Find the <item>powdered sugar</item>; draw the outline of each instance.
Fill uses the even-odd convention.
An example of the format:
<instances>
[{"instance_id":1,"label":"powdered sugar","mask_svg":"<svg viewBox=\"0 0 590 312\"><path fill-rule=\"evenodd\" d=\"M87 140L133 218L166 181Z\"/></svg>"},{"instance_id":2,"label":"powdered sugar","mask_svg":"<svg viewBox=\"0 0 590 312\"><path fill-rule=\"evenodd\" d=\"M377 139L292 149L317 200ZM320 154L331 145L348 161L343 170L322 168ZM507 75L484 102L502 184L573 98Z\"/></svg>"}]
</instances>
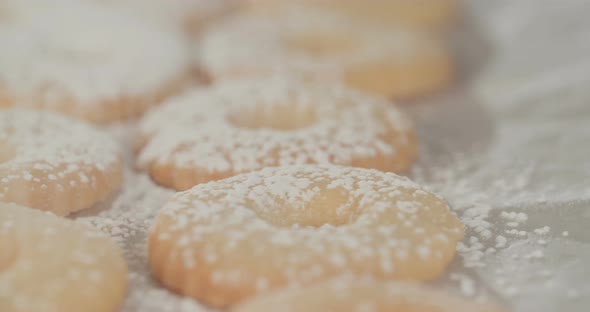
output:
<instances>
[{"instance_id":1,"label":"powdered sugar","mask_svg":"<svg viewBox=\"0 0 590 312\"><path fill-rule=\"evenodd\" d=\"M0 30L0 69L0 87L16 98L17 106L34 106L36 98L42 97L48 102L64 100L64 96L73 97L81 106L126 96L136 96L154 92L174 80L190 66L185 43L179 34L164 27L157 27L133 15L78 1L60 0L50 4L10 1L4 4L11 17L8 21L3 21Z\"/></svg>"},{"instance_id":2,"label":"powdered sugar","mask_svg":"<svg viewBox=\"0 0 590 312\"><path fill-rule=\"evenodd\" d=\"M254 74L285 71L322 73L327 77L336 77L343 67L354 65L371 60L385 60L402 63L415 57L414 53L441 53L441 46L430 38L415 35L409 30L400 29L384 31L379 29L365 29L357 24L351 25L348 20L331 15L307 10L303 12L296 11L278 17L242 16L230 19L219 24L204 35L200 53L202 65L214 75L232 73L240 74L249 70ZM321 46L311 46L311 52L305 46L305 40L311 40ZM331 52L324 55L323 45ZM299 47L299 39L304 46Z\"/></svg>"},{"instance_id":3,"label":"powdered sugar","mask_svg":"<svg viewBox=\"0 0 590 312\"><path fill-rule=\"evenodd\" d=\"M459 259L450 270L462 276L453 275L446 287L455 287L466 296L499 298L514 303L517 311L586 311L589 290L587 286L588 241L586 224L588 191L587 140L587 95L578 85L573 94L569 88L555 87L549 96L535 96L535 101L524 101L499 88L495 95L503 99L484 108L466 94L447 102L440 98L433 111L417 109L419 117L430 116L441 121L432 128L420 123L422 144L420 156L421 160L412 178L449 199L452 207L467 225L468 231L461 254L475 267L467 270ZM153 218L172 193L154 185L146 175L128 170L126 185L121 195L110 205L105 205L101 212L91 211L83 218L114 236L125 248L131 271L131 289L123 311L209 311L192 300L175 295L153 281L147 268L146 245L147 230ZM523 51L523 58L529 58L537 52L550 51L556 59L567 61L556 49L568 49L572 46L542 39L555 48ZM514 228L504 226L511 221L501 217L501 211L527 213L528 219ZM522 64L512 61L503 75L497 75L498 82L517 78ZM543 259L523 259L537 250L543 250ZM549 20L540 18L539 22L550 27L556 19L571 19L558 16ZM496 2L469 1L469 5L496 6ZM522 1L499 1L509 10ZM454 157L451 163L441 164L438 160L450 154ZM516 50L520 41L529 35L510 41L509 45ZM520 12L534 17L536 11L526 7ZM547 71L537 59L538 69L550 77L552 71ZM526 23L523 16L515 13L513 21ZM579 20L586 20L587 11L579 10ZM267 281L261 279L257 284L264 290ZM208 261L215 262L216 256L209 253ZM333 257L335 265L342 263L342 259ZM493 23L504 27L503 19ZM490 116L489 110L503 113ZM491 11L486 9L483 15L492 16ZM550 10L554 4L544 0ZM572 100L579 104L572 109ZM534 94L546 88L536 88ZM489 120L481 116L493 119L492 128ZM289 238L277 237L278 242ZM547 245L538 245L543 239ZM562 35L564 42L570 38ZM546 234L545 226L551 226Z\"/></svg>"},{"instance_id":4,"label":"powdered sugar","mask_svg":"<svg viewBox=\"0 0 590 312\"><path fill-rule=\"evenodd\" d=\"M119 160L119 145L107 135L88 125L56 114L18 109L9 110L0 110L0 140L6 144L8 149L13 149L13 156L0 165L5 170L14 168L23 165L34 166L38 170L45 166L53 167L65 165L91 164L101 168L107 168ZM69 168L70 171L77 168Z\"/></svg>"},{"instance_id":5,"label":"powdered sugar","mask_svg":"<svg viewBox=\"0 0 590 312\"><path fill-rule=\"evenodd\" d=\"M560 188L536 188L537 180L545 187L549 187L553 170L545 173L546 167L531 165L532 157L522 142L530 142L544 133L529 131L499 131L493 144L487 137L486 131L491 131L476 104L462 94L460 100L453 96L447 103L443 97L439 102L415 107L422 141L420 160L412 175L413 179L445 197L467 227L460 258L473 268L466 268L462 260L457 260L450 270L452 276L442 281L444 287L453 288L470 297L505 300L518 303L519 311L529 311L531 306L541 311L550 311L554 306L547 303L560 303L583 311L585 294L590 290L585 288L584 259L588 259L584 224L578 222L586 208L584 202L580 202L578 210L567 209L568 203L545 211L540 206L562 202L558 194L562 194L566 203L576 195L568 191L572 185L564 185ZM146 243L147 232L153 218L173 193L155 186L145 174L139 174L129 170L126 174L126 186L118 199L99 213L90 210L84 218L116 237L125 248L131 272L131 288L124 311L210 311L195 301L175 295L153 281L147 268ZM503 210L507 216L526 212L527 220L514 229L505 226L514 220L501 217ZM126 127L116 127L115 132L123 141L123 146L130 146L127 135L133 131ZM536 250L543 250L544 259L526 259L519 257ZM470 136L461 136L451 129L443 127L440 123L455 125ZM459 112L463 112L477 122L468 126ZM508 150L527 155L526 159L515 160ZM353 187L345 178L331 186ZM214 263L219 257L207 250L207 261ZM344 261L334 254L330 261L336 267ZM288 236L276 236L276 242L291 240ZM548 233L537 236L536 229L545 233L545 226L551 226ZM513 230L526 235L514 235L504 232ZM584 132L571 131L568 135L580 135ZM401 259L408 256L401 252L395 256ZM547 241L547 245L538 245L540 239ZM533 282L526 278L535 275ZM266 285L262 279L257 285ZM503 128L508 125L498 124Z\"/></svg>"},{"instance_id":6,"label":"powdered sugar","mask_svg":"<svg viewBox=\"0 0 590 312\"><path fill-rule=\"evenodd\" d=\"M175 98L149 114L140 125L140 136L147 139L147 144L140 154L138 163L146 169L155 164L172 164L177 168L195 167L207 173L246 172L267 166L312 163L350 164L359 159L383 156L391 158L395 168L397 153L404 149L402 156L415 148L410 140L412 129L409 119L389 103L337 86L307 86L299 81L276 79L270 80L229 83L206 90L196 90L181 97ZM290 126L294 129L280 129Z\"/></svg>"},{"instance_id":7,"label":"powdered sugar","mask_svg":"<svg viewBox=\"0 0 590 312\"><path fill-rule=\"evenodd\" d=\"M122 311L142 311L149 312L172 311L186 312L207 311L204 307L192 300L180 297L164 289L151 278L147 262L147 234L153 219L167 199L171 196L174 192L160 188L153 184L147 176L138 174L129 169L125 174L125 181L123 191L112 202L103 204L92 210L80 213L75 216L78 221L92 225L109 234L124 250L129 269L129 291Z\"/></svg>"},{"instance_id":8,"label":"powdered sugar","mask_svg":"<svg viewBox=\"0 0 590 312\"><path fill-rule=\"evenodd\" d=\"M505 311L496 305L482 305L460 298L448 293L425 286L414 283L377 280L367 277L342 276L306 287L293 287L280 290L268 296L263 295L241 305L233 310L242 312L263 311L280 311L287 312L310 311L322 311L327 306L341 310L360 312L373 312L387 310L393 311L400 310L428 310L444 312L465 312L469 311L492 312Z\"/></svg>"},{"instance_id":9,"label":"powdered sugar","mask_svg":"<svg viewBox=\"0 0 590 312\"><path fill-rule=\"evenodd\" d=\"M85 171L81 171L81 167L90 166L102 171L108 170L117 164L120 160L119 146L111 138L88 125L55 114L15 109L0 111L0 155L4 155L0 165L0 172L2 176L0 180L0 195L7 191L6 186L13 181L22 179L31 183L42 181L32 175L31 172L47 172L49 180L54 181L75 174L77 179L63 182L72 183L95 183L95 177L86 175Z\"/></svg>"},{"instance_id":10,"label":"powdered sugar","mask_svg":"<svg viewBox=\"0 0 590 312\"><path fill-rule=\"evenodd\" d=\"M187 191L176 194L163 208L156 222L151 243L152 265L159 274L159 278L177 287L193 282L204 274L214 286L253 288L251 275L269 279L271 288L284 287L283 279L289 284L305 283L342 273L372 274L420 280L433 278L446 265L454 251L455 242L463 235L462 226L450 213L441 199L422 190L407 178L374 170L329 165L323 166L308 165L268 168L219 181L201 184ZM207 267L212 269L201 274L189 274L180 281L171 282L166 273L174 255L180 255L181 261L174 264L187 272ZM256 259L274 256L280 257L281 261L271 261L262 268ZM233 297L218 289L217 296ZM365 265L374 262L378 263L378 268Z\"/></svg>"},{"instance_id":11,"label":"powdered sugar","mask_svg":"<svg viewBox=\"0 0 590 312\"><path fill-rule=\"evenodd\" d=\"M534 309L541 311L553 311L557 303L572 307L582 307L584 300L566 300L566 293L574 283L576 291L589 291L572 275L583 274L579 270L587 257L586 250L575 256L576 240L588 241L580 236L565 241L556 239L565 230L569 232L580 227L580 218L584 218L583 207L575 211L566 208L573 198L585 199L587 195L576 175L568 175L570 183L561 183L560 176L551 167L568 168L573 164L565 155L548 156L547 142L560 142L559 136L585 136L574 123L568 132L561 132L549 125L523 124L522 119L518 124L496 121L491 128L486 119L487 109L472 109L479 104L473 101L454 102L455 96L450 94L448 103L427 103L422 107L415 107L417 129L421 130L420 159L411 177L419 183L444 196L467 228L465 239L459 244L458 251L460 257L444 283L455 287L465 295L474 297L501 300L514 304L518 312ZM461 124L469 130L469 135L461 135L446 125ZM477 126L469 126L457 111L468 111L471 120L477 120ZM562 148L577 155L576 145L573 140ZM452 138L441 143L440 138Z\"/></svg>"}]
</instances>

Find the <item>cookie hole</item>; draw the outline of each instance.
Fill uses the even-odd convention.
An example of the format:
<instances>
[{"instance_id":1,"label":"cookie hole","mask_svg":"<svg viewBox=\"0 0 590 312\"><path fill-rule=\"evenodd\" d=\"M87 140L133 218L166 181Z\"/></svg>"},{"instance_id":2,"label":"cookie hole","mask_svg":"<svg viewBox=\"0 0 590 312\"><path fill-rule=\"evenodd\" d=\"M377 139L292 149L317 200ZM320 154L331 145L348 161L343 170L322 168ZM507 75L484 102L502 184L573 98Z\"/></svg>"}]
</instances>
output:
<instances>
[{"instance_id":1,"label":"cookie hole","mask_svg":"<svg viewBox=\"0 0 590 312\"><path fill-rule=\"evenodd\" d=\"M0 141L0 163L3 163L9 161L14 158L16 154L16 150L15 149L12 145L7 142L4 141Z\"/></svg>"},{"instance_id":2,"label":"cookie hole","mask_svg":"<svg viewBox=\"0 0 590 312\"><path fill-rule=\"evenodd\" d=\"M294 105L271 105L267 106L259 105L258 106L242 110L236 113L230 114L228 117L229 122L235 126L240 128L251 129L269 129L283 131L289 131L301 129L309 127L315 124L317 120L317 114L315 110L309 106L305 107Z\"/></svg>"},{"instance_id":3,"label":"cookie hole","mask_svg":"<svg viewBox=\"0 0 590 312\"><path fill-rule=\"evenodd\" d=\"M296 35L296 34L286 39L286 46L293 51L320 58L329 58L335 56L349 53L355 49L355 45L352 39L342 36L338 36L323 34L314 34Z\"/></svg>"}]
</instances>

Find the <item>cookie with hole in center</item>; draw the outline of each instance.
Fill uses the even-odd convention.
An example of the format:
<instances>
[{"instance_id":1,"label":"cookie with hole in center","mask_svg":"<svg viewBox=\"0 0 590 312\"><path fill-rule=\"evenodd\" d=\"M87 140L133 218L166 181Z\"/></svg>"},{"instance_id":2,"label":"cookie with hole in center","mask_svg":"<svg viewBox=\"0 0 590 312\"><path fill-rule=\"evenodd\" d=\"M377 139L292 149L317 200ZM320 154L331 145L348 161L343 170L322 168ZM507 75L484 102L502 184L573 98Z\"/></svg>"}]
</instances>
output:
<instances>
[{"instance_id":1,"label":"cookie with hole in center","mask_svg":"<svg viewBox=\"0 0 590 312\"><path fill-rule=\"evenodd\" d=\"M140 168L146 170L157 183L180 190L188 189L194 185L272 166L304 164L336 164L398 172L405 172L416 158L416 142L413 124L408 117L388 101L338 85L324 84L312 84L296 79L278 78L253 81L235 81L217 85L207 89L198 89L171 100L146 115L139 125L140 149L138 161Z\"/></svg>"},{"instance_id":2,"label":"cookie with hole in center","mask_svg":"<svg viewBox=\"0 0 590 312\"><path fill-rule=\"evenodd\" d=\"M0 21L0 98L0 108L18 107L54 111L91 122L104 123L134 118L169 96L177 93L193 80L193 72L187 44L179 32L166 27L160 27L132 14L87 2L58 0L46 3L9 1L4 5L8 18Z\"/></svg>"},{"instance_id":3,"label":"cookie with hole in center","mask_svg":"<svg viewBox=\"0 0 590 312\"><path fill-rule=\"evenodd\" d=\"M370 169L334 166L303 165L268 168L222 180L201 184L173 196L159 213L149 239L149 260L153 273L166 287L215 307L227 307L266 291L294 285L309 285L344 274L366 275L381 279L420 281L433 280L441 275L454 256L457 242L463 237L463 226L442 198L426 191L405 177Z\"/></svg>"}]
</instances>

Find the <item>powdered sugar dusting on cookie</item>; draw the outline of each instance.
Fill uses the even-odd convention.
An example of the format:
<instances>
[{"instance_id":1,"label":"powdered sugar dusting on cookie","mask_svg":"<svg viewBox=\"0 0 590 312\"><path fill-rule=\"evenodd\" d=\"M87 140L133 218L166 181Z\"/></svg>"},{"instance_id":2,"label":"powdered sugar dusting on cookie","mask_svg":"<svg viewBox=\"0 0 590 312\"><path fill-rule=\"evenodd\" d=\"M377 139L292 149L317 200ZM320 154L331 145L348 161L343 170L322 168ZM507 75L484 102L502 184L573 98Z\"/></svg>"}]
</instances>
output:
<instances>
[{"instance_id":1,"label":"powdered sugar dusting on cookie","mask_svg":"<svg viewBox=\"0 0 590 312\"><path fill-rule=\"evenodd\" d=\"M127 169L125 173L125 186L120 194L111 202L99 205L89 211L84 211L74 216L77 221L94 226L110 236L124 249L124 254L128 264L130 273L129 278L130 287L126 300L122 307L122 311L156 311L185 312L210 311L193 300L179 296L163 288L154 281L147 266L147 242L148 230L161 207L174 194L169 190L160 188L153 183L148 176ZM129 127L125 129L130 132Z\"/></svg>"},{"instance_id":2,"label":"powdered sugar dusting on cookie","mask_svg":"<svg viewBox=\"0 0 590 312\"><path fill-rule=\"evenodd\" d=\"M337 77L344 66L355 65L369 60L382 59L403 63L412 58L416 52L423 53L440 53L441 48L432 39L422 36L415 36L408 30L364 28L357 23L351 24L349 20L315 10L303 10L299 9L289 14L284 14L279 17L260 16L255 14L238 16L227 20L217 25L204 35L200 52L202 65L214 75L219 74L232 73L232 71L265 69L278 72L282 71L323 73L328 77ZM313 45L310 52L307 48L298 48L296 43L292 46L290 40L317 38L322 46L334 41L336 49L332 48L324 55L320 45L319 56Z\"/></svg>"},{"instance_id":3,"label":"powdered sugar dusting on cookie","mask_svg":"<svg viewBox=\"0 0 590 312\"><path fill-rule=\"evenodd\" d=\"M52 113L15 109L9 110L0 110L0 140L12 148L15 154L9 161L2 164L3 169L9 169L22 164L27 164L40 168L45 166L52 167L68 164L76 165L76 163L93 164L99 167L106 168L119 159L119 145L107 135L89 125Z\"/></svg>"},{"instance_id":4,"label":"powdered sugar dusting on cookie","mask_svg":"<svg viewBox=\"0 0 590 312\"><path fill-rule=\"evenodd\" d=\"M276 79L251 82L237 82L219 85L209 90L196 90L186 95L173 99L147 116L140 125L140 135L148 141L139 158L140 166L147 168L155 164L171 164L178 168L194 167L205 173L218 173L224 177L229 172L237 173L259 169L265 166L316 163L352 164L360 159L388 157L394 170L401 170L406 164L405 154L413 154L414 145L412 125L408 118L389 103L339 86L312 86L295 80L274 78Z\"/></svg>"},{"instance_id":5,"label":"powdered sugar dusting on cookie","mask_svg":"<svg viewBox=\"0 0 590 312\"><path fill-rule=\"evenodd\" d=\"M121 156L119 146L112 138L89 125L52 113L15 109L0 110L0 163L0 201L16 202L25 205L31 205L35 208L53 211L60 214L68 214L67 207L82 209L84 205L93 205L95 196L99 198L109 193L119 185L117 178L121 163ZM64 197L65 202L51 204L51 202L60 198L55 192L67 194L69 190L78 190ZM92 190L85 196L78 192L83 189Z\"/></svg>"},{"instance_id":6,"label":"powdered sugar dusting on cookie","mask_svg":"<svg viewBox=\"0 0 590 312\"><path fill-rule=\"evenodd\" d=\"M346 307L346 311L365 312L392 311L419 311L462 312L474 311L487 312L502 312L507 311L498 306L481 304L466 300L449 293L416 283L396 281L385 281L365 276L350 276L346 275L304 287L294 287L286 288L267 294L261 295L235 307L235 312L246 312L281 311L286 312L309 311L324 311L326 307Z\"/></svg>"},{"instance_id":7,"label":"powdered sugar dusting on cookie","mask_svg":"<svg viewBox=\"0 0 590 312\"><path fill-rule=\"evenodd\" d=\"M233 297L222 292L224 288L257 289L260 282L253 277L269 280L267 287L277 287L284 284L305 283L345 272L421 280L434 278L442 271L454 253L457 240L463 236L463 227L441 199L425 191L406 178L374 170L327 165L322 167L309 165L269 168L219 181L206 183L175 195L163 208L156 222L151 246L152 266L166 283L176 283L173 287L182 287L204 273L220 296ZM186 271L211 269L200 274L188 274L180 280L171 281L165 272L171 260L153 260L170 258L175 254L182 256L176 265L181 265ZM277 256L282 261L262 264L254 259ZM189 294L207 302L208 298L186 289ZM397 206L401 201L405 209Z\"/></svg>"},{"instance_id":8,"label":"powdered sugar dusting on cookie","mask_svg":"<svg viewBox=\"0 0 590 312\"><path fill-rule=\"evenodd\" d=\"M0 69L0 88L17 98L18 106L33 106L40 96L49 103L71 98L82 104L94 104L102 100L117 99L123 96L135 96L153 92L174 80L189 67L189 60L183 38L175 32L164 27L157 27L131 14L88 3L60 0L50 5L32 4L28 1L5 4L12 17L0 27Z\"/></svg>"}]
</instances>

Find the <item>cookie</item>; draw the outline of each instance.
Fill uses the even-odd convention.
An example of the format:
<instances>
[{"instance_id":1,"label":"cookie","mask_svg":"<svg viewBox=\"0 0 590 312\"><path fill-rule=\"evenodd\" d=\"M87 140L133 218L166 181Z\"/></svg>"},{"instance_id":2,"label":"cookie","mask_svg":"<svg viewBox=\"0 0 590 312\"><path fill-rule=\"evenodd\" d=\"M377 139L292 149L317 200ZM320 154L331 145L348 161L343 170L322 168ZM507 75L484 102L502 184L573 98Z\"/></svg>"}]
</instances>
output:
<instances>
[{"instance_id":1,"label":"cookie","mask_svg":"<svg viewBox=\"0 0 590 312\"><path fill-rule=\"evenodd\" d=\"M405 28L380 28L365 24L352 23L347 19L313 11L295 12L289 15L277 17L254 15L244 15L226 20L204 34L199 53L200 65L215 83L235 79L265 78L286 73L303 77L321 84L331 81L339 81L349 86L374 95L394 99L405 99L426 95L447 87L453 81L454 69L451 55L445 43L437 38Z\"/></svg>"},{"instance_id":2,"label":"cookie","mask_svg":"<svg viewBox=\"0 0 590 312\"><path fill-rule=\"evenodd\" d=\"M377 281L373 279L348 277L341 277L306 287L283 289L257 297L231 310L233 312L261 312L270 311L293 312L323 312L328 311L351 312L365 311L380 312L389 312L396 311L403 312L504 312L508 311L494 304L480 304L434 288L414 283Z\"/></svg>"},{"instance_id":3,"label":"cookie","mask_svg":"<svg viewBox=\"0 0 590 312\"><path fill-rule=\"evenodd\" d=\"M39 211L11 204L0 203L0 312L28 312L32 311L55 312L116 312L125 297L127 286L127 267L119 249L112 240L99 232L80 224Z\"/></svg>"},{"instance_id":4,"label":"cookie","mask_svg":"<svg viewBox=\"0 0 590 312\"><path fill-rule=\"evenodd\" d=\"M303 164L334 164L377 169L385 171L405 172L416 158L416 141L413 125L410 119L393 105L384 100L337 85L323 84L311 84L292 79L276 78L267 80L241 81L218 85L208 89L199 89L171 100L147 115L140 124L139 145L144 145L140 151L138 161L139 167L147 171L157 183L180 190L188 189L194 185L272 166Z\"/></svg>"},{"instance_id":5,"label":"cookie","mask_svg":"<svg viewBox=\"0 0 590 312\"><path fill-rule=\"evenodd\" d=\"M366 275L381 279L422 281L435 279L441 275L455 254L456 244L463 236L464 227L451 212L443 199L426 191L406 178L374 170L329 165L323 166L306 165L269 168L218 181L198 185L187 191L177 193L162 209L156 219L149 241L149 262L154 274L164 286L214 307L227 307L266 291L296 285L309 285L344 274Z\"/></svg>"},{"instance_id":6,"label":"cookie","mask_svg":"<svg viewBox=\"0 0 590 312\"><path fill-rule=\"evenodd\" d=\"M166 97L175 94L192 81L192 62L185 39L179 32L153 24L132 14L78 1L61 0L47 4L9 1L4 6L10 16L7 20L0 20L0 91L0 107L23 107L54 111L89 121L103 123L134 118Z\"/></svg>"},{"instance_id":7,"label":"cookie","mask_svg":"<svg viewBox=\"0 0 590 312\"><path fill-rule=\"evenodd\" d=\"M53 113L28 110L12 109L8 110L0 110L0 202L12 202L41 210L50 211L59 215L66 215L72 212L91 207L98 202L108 198L119 189L122 182L123 166L119 144L112 138L89 125Z\"/></svg>"}]
</instances>

